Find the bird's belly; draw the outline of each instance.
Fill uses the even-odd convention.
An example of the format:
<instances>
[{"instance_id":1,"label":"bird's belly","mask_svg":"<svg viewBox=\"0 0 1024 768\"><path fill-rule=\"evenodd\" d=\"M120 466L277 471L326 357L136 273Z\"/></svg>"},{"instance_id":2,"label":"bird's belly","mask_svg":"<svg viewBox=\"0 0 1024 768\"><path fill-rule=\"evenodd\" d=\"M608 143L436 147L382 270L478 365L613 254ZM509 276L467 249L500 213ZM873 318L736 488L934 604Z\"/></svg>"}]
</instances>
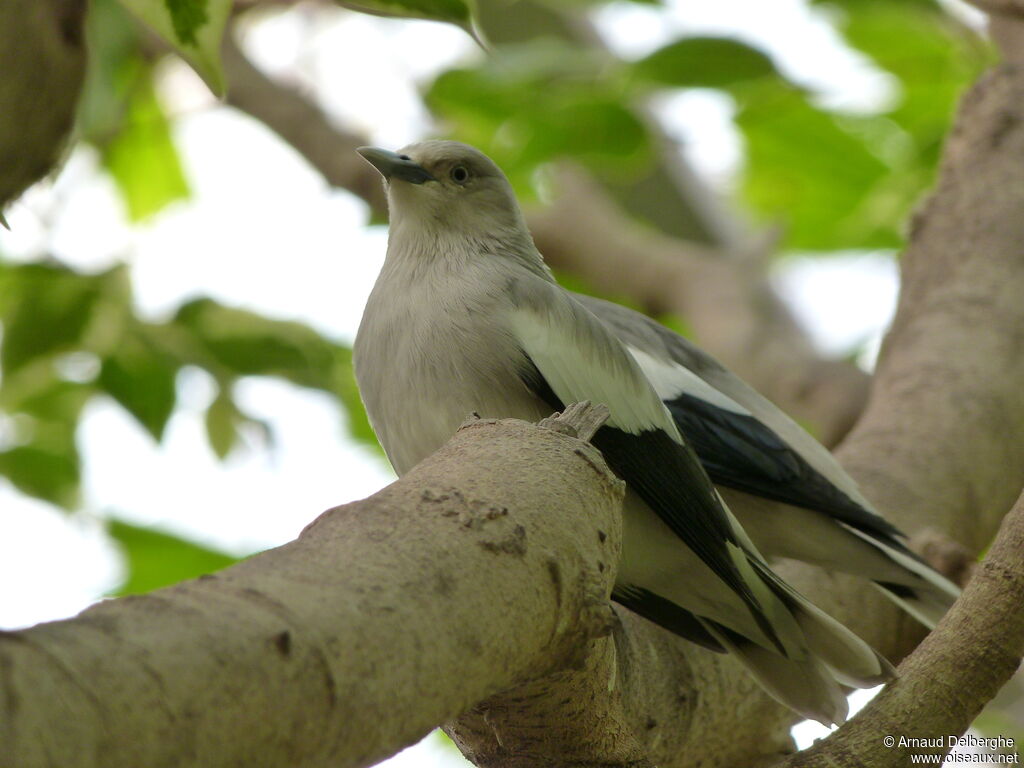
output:
<instances>
[{"instance_id":1,"label":"bird's belly","mask_svg":"<svg viewBox=\"0 0 1024 768\"><path fill-rule=\"evenodd\" d=\"M399 306L384 304L369 305L354 348L355 371L369 419L397 474L402 475L443 445L474 412L483 418L517 418L535 421L551 412L525 385L518 374L522 353L500 323L481 323L463 309L439 303L434 297L415 295ZM474 300L477 312L496 312L478 297Z\"/></svg>"}]
</instances>

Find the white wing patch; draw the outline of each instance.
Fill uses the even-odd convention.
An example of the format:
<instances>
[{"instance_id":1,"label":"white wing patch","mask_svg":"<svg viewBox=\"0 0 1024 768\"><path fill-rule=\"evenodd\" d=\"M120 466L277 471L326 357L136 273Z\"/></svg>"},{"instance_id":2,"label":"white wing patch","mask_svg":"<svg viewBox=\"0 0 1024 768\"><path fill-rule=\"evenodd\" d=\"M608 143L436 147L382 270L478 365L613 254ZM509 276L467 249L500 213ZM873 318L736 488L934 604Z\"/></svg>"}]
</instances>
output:
<instances>
[{"instance_id":1,"label":"white wing patch","mask_svg":"<svg viewBox=\"0 0 1024 768\"><path fill-rule=\"evenodd\" d=\"M745 415L751 415L750 411L714 387L681 364L658 358L633 346L625 347L639 365L646 377L662 400L671 400L683 394L696 397L721 409Z\"/></svg>"},{"instance_id":2,"label":"white wing patch","mask_svg":"<svg viewBox=\"0 0 1024 768\"><path fill-rule=\"evenodd\" d=\"M523 349L527 353L557 396L566 404L586 400L605 404L611 411L608 425L633 434L654 429L663 430L681 444L682 439L671 416L635 361L627 354L622 344L582 307L577 308L567 302L560 306L546 308L543 314L524 308L514 311L511 320L512 329Z\"/></svg>"},{"instance_id":3,"label":"white wing patch","mask_svg":"<svg viewBox=\"0 0 1024 768\"><path fill-rule=\"evenodd\" d=\"M665 360L633 346L626 346L645 374L663 400L671 400L684 393L698 398L724 410L753 417L772 430L807 463L847 496L869 512L878 513L830 452L776 406L729 372L717 372L713 381L705 380L679 362Z\"/></svg>"}]
</instances>

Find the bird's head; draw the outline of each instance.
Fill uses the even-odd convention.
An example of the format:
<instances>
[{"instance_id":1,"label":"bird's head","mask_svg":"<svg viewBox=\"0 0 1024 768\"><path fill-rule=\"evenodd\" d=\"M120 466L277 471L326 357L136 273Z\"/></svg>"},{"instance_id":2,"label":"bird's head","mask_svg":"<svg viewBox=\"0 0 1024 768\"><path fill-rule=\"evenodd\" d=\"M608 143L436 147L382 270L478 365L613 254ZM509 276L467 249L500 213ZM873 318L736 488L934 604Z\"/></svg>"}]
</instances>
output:
<instances>
[{"instance_id":1,"label":"bird's head","mask_svg":"<svg viewBox=\"0 0 1024 768\"><path fill-rule=\"evenodd\" d=\"M392 229L409 226L475 238L494 236L507 237L527 231L511 185L496 164L483 153L471 146L453 141L430 140L408 145L397 152L371 147L358 148L358 153L381 173L388 189L389 211Z\"/></svg>"}]
</instances>

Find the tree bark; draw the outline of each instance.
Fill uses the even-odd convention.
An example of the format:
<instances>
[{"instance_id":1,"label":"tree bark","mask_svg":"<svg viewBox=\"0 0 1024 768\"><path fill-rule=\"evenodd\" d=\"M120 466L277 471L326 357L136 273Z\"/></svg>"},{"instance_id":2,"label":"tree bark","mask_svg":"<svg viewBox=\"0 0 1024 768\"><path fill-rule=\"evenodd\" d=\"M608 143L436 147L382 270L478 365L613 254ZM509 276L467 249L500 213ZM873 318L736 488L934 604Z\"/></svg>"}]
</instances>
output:
<instances>
[{"instance_id":1,"label":"tree bark","mask_svg":"<svg viewBox=\"0 0 1024 768\"><path fill-rule=\"evenodd\" d=\"M216 574L141 596L103 602L73 619L0 635L0 762L5 768L183 766L368 766L420 739L433 727L497 692L581 662L594 639L609 634L612 618L608 603L620 542L622 486L592 447L567 434L514 421L472 423L409 474L368 499L327 511L295 541ZM640 749L625 730L609 749L636 756Z\"/></svg>"},{"instance_id":2,"label":"tree bark","mask_svg":"<svg viewBox=\"0 0 1024 768\"><path fill-rule=\"evenodd\" d=\"M24 189L47 174L59 160L74 122L74 115L84 76L86 55L83 26L86 0L4 0L0 5L0 149L0 221L5 205L20 194Z\"/></svg>"}]
</instances>

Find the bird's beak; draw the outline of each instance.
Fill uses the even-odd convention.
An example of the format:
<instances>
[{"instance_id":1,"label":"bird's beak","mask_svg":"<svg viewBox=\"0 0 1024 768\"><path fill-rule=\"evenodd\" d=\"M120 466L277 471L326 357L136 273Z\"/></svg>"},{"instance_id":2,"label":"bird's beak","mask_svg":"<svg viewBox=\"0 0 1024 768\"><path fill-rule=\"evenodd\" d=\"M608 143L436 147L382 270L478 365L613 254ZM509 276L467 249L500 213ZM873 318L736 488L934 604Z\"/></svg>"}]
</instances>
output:
<instances>
[{"instance_id":1,"label":"bird's beak","mask_svg":"<svg viewBox=\"0 0 1024 768\"><path fill-rule=\"evenodd\" d=\"M434 176L421 166L408 157L389 150L373 147L360 147L356 151L380 173L387 180L394 178L415 184L436 180Z\"/></svg>"}]
</instances>

